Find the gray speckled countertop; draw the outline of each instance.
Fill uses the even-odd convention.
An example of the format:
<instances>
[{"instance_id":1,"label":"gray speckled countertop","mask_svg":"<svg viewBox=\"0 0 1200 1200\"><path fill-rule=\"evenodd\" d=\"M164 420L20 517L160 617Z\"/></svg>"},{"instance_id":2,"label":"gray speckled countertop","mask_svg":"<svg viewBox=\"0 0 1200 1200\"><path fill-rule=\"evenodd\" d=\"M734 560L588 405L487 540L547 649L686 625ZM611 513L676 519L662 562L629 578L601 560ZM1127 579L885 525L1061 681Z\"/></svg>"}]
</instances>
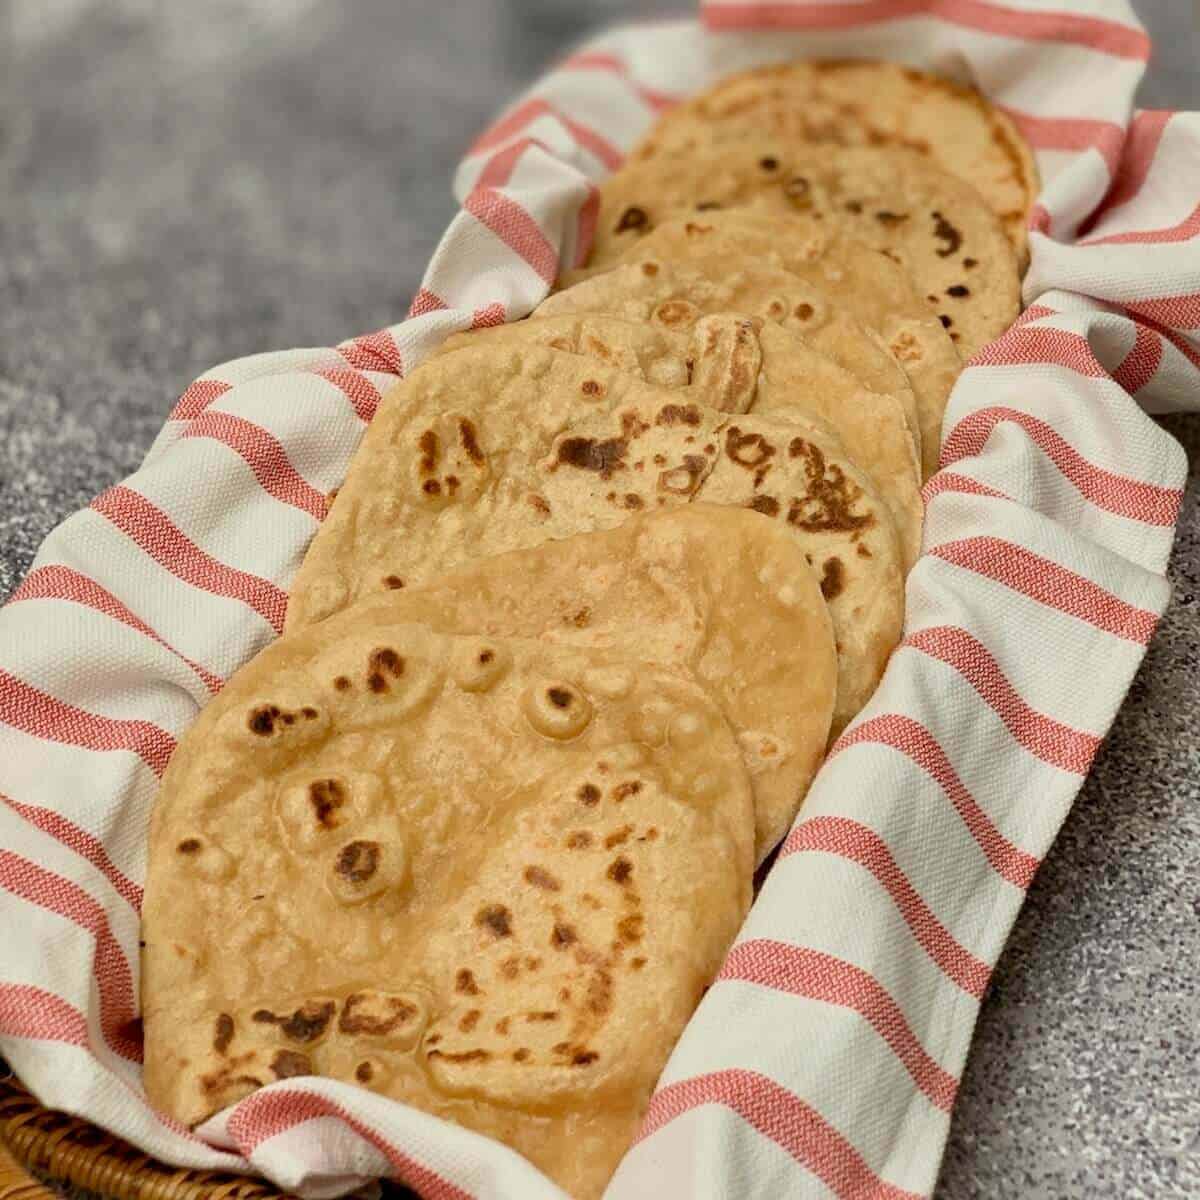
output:
<instances>
[{"instance_id":1,"label":"gray speckled countertop","mask_svg":"<svg viewBox=\"0 0 1200 1200\"><path fill-rule=\"evenodd\" d=\"M448 181L456 157L493 110L585 30L631 14L685 7L632 0L418 3L414 0L206 0L188 5L139 0L9 0L0 3L0 599L15 587L42 537L64 516L134 468L180 390L205 367L255 350L331 342L400 318L452 207ZM1193 477L1171 571L1176 595L1131 694L1050 857L1039 875L988 993L956 1110L938 1197L1197 1197L1200 1193L1200 697L1197 685L1200 521ZM1174 0L1135 0L1159 43L1142 102L1149 107L1200 107L1200 5ZM1200 442L1200 419L1167 421L1194 461Z\"/></svg>"}]
</instances>

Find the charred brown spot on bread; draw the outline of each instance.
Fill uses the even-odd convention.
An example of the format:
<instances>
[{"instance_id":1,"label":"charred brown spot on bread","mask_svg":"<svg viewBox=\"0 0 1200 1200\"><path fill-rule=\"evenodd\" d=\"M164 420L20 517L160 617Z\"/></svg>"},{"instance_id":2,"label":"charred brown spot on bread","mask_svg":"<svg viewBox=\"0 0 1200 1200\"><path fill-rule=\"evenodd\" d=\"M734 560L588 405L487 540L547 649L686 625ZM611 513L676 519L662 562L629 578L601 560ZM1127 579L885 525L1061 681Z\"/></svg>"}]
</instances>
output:
<instances>
[{"instance_id":1,"label":"charred brown spot on bread","mask_svg":"<svg viewBox=\"0 0 1200 1200\"><path fill-rule=\"evenodd\" d=\"M542 1023L555 1021L559 1019L560 1013L556 1011L533 1011L525 1014L525 1020L529 1023Z\"/></svg>"},{"instance_id":2,"label":"charred brown spot on bread","mask_svg":"<svg viewBox=\"0 0 1200 1200\"><path fill-rule=\"evenodd\" d=\"M695 204L695 211L706 211L719 210L723 207L719 202L713 201L705 201Z\"/></svg>"},{"instance_id":3,"label":"charred brown spot on bread","mask_svg":"<svg viewBox=\"0 0 1200 1200\"><path fill-rule=\"evenodd\" d=\"M611 974L605 969L599 968L589 978L586 991L585 1005L589 1011L598 1016L606 1015L612 1009L613 991L613 983Z\"/></svg>"},{"instance_id":4,"label":"charred brown spot on bread","mask_svg":"<svg viewBox=\"0 0 1200 1200\"><path fill-rule=\"evenodd\" d=\"M631 796L639 794L642 788L642 781L635 780L624 782L615 786L612 790L612 797L614 801L621 802Z\"/></svg>"},{"instance_id":5,"label":"charred brown spot on bread","mask_svg":"<svg viewBox=\"0 0 1200 1200\"><path fill-rule=\"evenodd\" d=\"M856 544L856 552L859 557L868 558L873 557L872 553L864 543L860 542Z\"/></svg>"},{"instance_id":6,"label":"charred brown spot on bread","mask_svg":"<svg viewBox=\"0 0 1200 1200\"><path fill-rule=\"evenodd\" d=\"M337 1027L341 1033L372 1036L387 1036L417 1016L418 1008L402 997L369 991L360 991L346 997Z\"/></svg>"},{"instance_id":7,"label":"charred brown spot on bread","mask_svg":"<svg viewBox=\"0 0 1200 1200\"><path fill-rule=\"evenodd\" d=\"M769 443L762 434L755 433L743 434L739 427L732 426L726 431L725 448L726 456L739 465L752 470L762 465L775 454L775 447Z\"/></svg>"},{"instance_id":8,"label":"charred brown spot on bread","mask_svg":"<svg viewBox=\"0 0 1200 1200\"><path fill-rule=\"evenodd\" d=\"M815 444L796 436L789 445L789 455L793 458L802 458L808 486L806 495L792 499L787 517L788 523L807 532L854 532L872 527L876 520L873 513L854 513L853 508L862 496L862 490L848 478L840 466L827 464L824 454Z\"/></svg>"},{"instance_id":9,"label":"charred brown spot on bread","mask_svg":"<svg viewBox=\"0 0 1200 1200\"><path fill-rule=\"evenodd\" d=\"M579 1050L572 1055L571 1062L571 1066L585 1066L590 1065L598 1060L599 1056L598 1052L587 1050Z\"/></svg>"},{"instance_id":10,"label":"charred brown spot on bread","mask_svg":"<svg viewBox=\"0 0 1200 1200\"><path fill-rule=\"evenodd\" d=\"M564 616L563 623L572 625L576 628L585 628L589 623L591 615L590 607L584 606L571 615Z\"/></svg>"},{"instance_id":11,"label":"charred brown spot on bread","mask_svg":"<svg viewBox=\"0 0 1200 1200\"><path fill-rule=\"evenodd\" d=\"M703 455L684 455L683 465L668 471L659 472L657 487L659 491L682 496L690 496L697 488L701 477L708 465Z\"/></svg>"},{"instance_id":12,"label":"charred brown spot on bread","mask_svg":"<svg viewBox=\"0 0 1200 1200\"><path fill-rule=\"evenodd\" d=\"M688 221L685 223L684 230L686 235L692 236L701 235L711 232L714 227Z\"/></svg>"},{"instance_id":13,"label":"charred brown spot on bread","mask_svg":"<svg viewBox=\"0 0 1200 1200\"><path fill-rule=\"evenodd\" d=\"M570 706L574 698L573 694L569 689L559 686L553 686L547 689L546 695L551 704L560 709L566 709Z\"/></svg>"},{"instance_id":14,"label":"charred brown spot on bread","mask_svg":"<svg viewBox=\"0 0 1200 1200\"><path fill-rule=\"evenodd\" d=\"M644 931L644 917L640 914L632 914L621 919L617 925L618 934L623 941L632 944L640 941Z\"/></svg>"},{"instance_id":15,"label":"charred brown spot on bread","mask_svg":"<svg viewBox=\"0 0 1200 1200\"><path fill-rule=\"evenodd\" d=\"M625 468L624 457L628 449L628 441L623 438L596 439L587 437L569 437L560 442L557 452L557 463L596 472L601 479L608 480L615 471Z\"/></svg>"},{"instance_id":16,"label":"charred brown spot on bread","mask_svg":"<svg viewBox=\"0 0 1200 1200\"><path fill-rule=\"evenodd\" d=\"M471 1009L459 1020L458 1027L461 1032L471 1032L475 1027L481 1016L481 1010L477 1009Z\"/></svg>"},{"instance_id":17,"label":"charred brown spot on bread","mask_svg":"<svg viewBox=\"0 0 1200 1200\"><path fill-rule=\"evenodd\" d=\"M946 289L946 294L951 297L958 298L963 298L970 295L970 290L965 284L956 284Z\"/></svg>"},{"instance_id":18,"label":"charred brown spot on bread","mask_svg":"<svg viewBox=\"0 0 1200 1200\"><path fill-rule=\"evenodd\" d=\"M526 1048L522 1047L513 1051L512 1056L513 1061L520 1063L528 1060L530 1056L530 1051Z\"/></svg>"},{"instance_id":19,"label":"charred brown spot on bread","mask_svg":"<svg viewBox=\"0 0 1200 1200\"><path fill-rule=\"evenodd\" d=\"M351 680L345 675L336 676L333 682L334 688L339 691L347 691L351 686Z\"/></svg>"},{"instance_id":20,"label":"charred brown spot on bread","mask_svg":"<svg viewBox=\"0 0 1200 1200\"><path fill-rule=\"evenodd\" d=\"M759 495L749 501L747 507L759 513L772 517L777 515L780 508L779 501L774 497L767 495Z\"/></svg>"},{"instance_id":21,"label":"charred brown spot on bread","mask_svg":"<svg viewBox=\"0 0 1200 1200\"><path fill-rule=\"evenodd\" d=\"M363 1061L358 1064L355 1070L355 1078L360 1082L365 1083L369 1083L373 1077L374 1071L372 1064L368 1061Z\"/></svg>"},{"instance_id":22,"label":"charred brown spot on bread","mask_svg":"<svg viewBox=\"0 0 1200 1200\"><path fill-rule=\"evenodd\" d=\"M507 979L515 979L518 975L520 971L521 963L519 956L512 956L500 963L500 971L502 976Z\"/></svg>"},{"instance_id":23,"label":"charred brown spot on bread","mask_svg":"<svg viewBox=\"0 0 1200 1200\"><path fill-rule=\"evenodd\" d=\"M309 1001L289 1014L277 1014L268 1009L258 1009L252 1015L252 1020L261 1024L274 1024L291 1040L303 1043L314 1041L324 1033L336 1010L336 1001Z\"/></svg>"},{"instance_id":24,"label":"charred brown spot on bread","mask_svg":"<svg viewBox=\"0 0 1200 1200\"><path fill-rule=\"evenodd\" d=\"M565 949L578 941L578 935L574 927L565 922L556 921L551 932L550 945L556 949Z\"/></svg>"},{"instance_id":25,"label":"charred brown spot on bread","mask_svg":"<svg viewBox=\"0 0 1200 1200\"><path fill-rule=\"evenodd\" d=\"M699 426L701 418L699 408L694 405L665 404L659 411L656 418L655 425L662 426L686 425L694 427Z\"/></svg>"},{"instance_id":26,"label":"charred brown spot on bread","mask_svg":"<svg viewBox=\"0 0 1200 1200\"><path fill-rule=\"evenodd\" d=\"M939 314L939 319L943 327L949 329L953 324L953 320L948 314Z\"/></svg>"},{"instance_id":27,"label":"charred brown spot on bread","mask_svg":"<svg viewBox=\"0 0 1200 1200\"><path fill-rule=\"evenodd\" d=\"M831 601L843 592L845 588L845 569L841 560L836 557L831 557L824 562L820 587L825 601Z\"/></svg>"},{"instance_id":28,"label":"charred brown spot on bread","mask_svg":"<svg viewBox=\"0 0 1200 1200\"><path fill-rule=\"evenodd\" d=\"M960 249L963 240L961 232L947 220L940 211L934 210L931 214L934 224L934 236L944 244L936 250L939 257L949 257Z\"/></svg>"},{"instance_id":29,"label":"charred brown spot on bread","mask_svg":"<svg viewBox=\"0 0 1200 1200\"><path fill-rule=\"evenodd\" d=\"M218 1014L215 1023L213 1046L215 1052L223 1056L228 1048L234 1036L235 1028L233 1019L230 1014L223 1012Z\"/></svg>"},{"instance_id":30,"label":"charred brown spot on bread","mask_svg":"<svg viewBox=\"0 0 1200 1200\"><path fill-rule=\"evenodd\" d=\"M623 436L627 439L631 440L635 439L651 427L642 419L636 411L631 409L621 413L620 418Z\"/></svg>"},{"instance_id":31,"label":"charred brown spot on bread","mask_svg":"<svg viewBox=\"0 0 1200 1200\"><path fill-rule=\"evenodd\" d=\"M440 453L440 447L439 438L434 430L425 430L418 439L418 449L422 455L419 464L420 472L424 475L430 474L437 469Z\"/></svg>"},{"instance_id":32,"label":"charred brown spot on bread","mask_svg":"<svg viewBox=\"0 0 1200 1200\"><path fill-rule=\"evenodd\" d=\"M887 210L880 210L875 213L875 218L879 223L888 228L894 227L908 220L910 214L900 214Z\"/></svg>"},{"instance_id":33,"label":"charred brown spot on bread","mask_svg":"<svg viewBox=\"0 0 1200 1200\"><path fill-rule=\"evenodd\" d=\"M633 825L625 825L606 836L604 840L604 847L610 849L626 842L633 831Z\"/></svg>"},{"instance_id":34,"label":"charred brown spot on bread","mask_svg":"<svg viewBox=\"0 0 1200 1200\"><path fill-rule=\"evenodd\" d=\"M647 226L649 218L644 209L636 206L629 206L623 211L613 231L619 233L631 230L640 230Z\"/></svg>"},{"instance_id":35,"label":"charred brown spot on bread","mask_svg":"<svg viewBox=\"0 0 1200 1200\"><path fill-rule=\"evenodd\" d=\"M184 839L177 844L177 852L186 855L191 855L199 852L202 848L202 844L201 840L195 837L190 837Z\"/></svg>"},{"instance_id":36,"label":"charred brown spot on bread","mask_svg":"<svg viewBox=\"0 0 1200 1200\"><path fill-rule=\"evenodd\" d=\"M346 794L340 781L331 778L313 781L309 786L309 799L318 825L324 829L335 828L338 824L335 813L346 803Z\"/></svg>"},{"instance_id":37,"label":"charred brown spot on bread","mask_svg":"<svg viewBox=\"0 0 1200 1200\"><path fill-rule=\"evenodd\" d=\"M307 1056L299 1052L288 1050L281 1050L276 1053L271 1062L270 1066L277 1079L283 1079L312 1074L311 1062Z\"/></svg>"},{"instance_id":38,"label":"charred brown spot on bread","mask_svg":"<svg viewBox=\"0 0 1200 1200\"><path fill-rule=\"evenodd\" d=\"M295 723L295 715L289 712L283 712L280 718L285 726L290 726Z\"/></svg>"},{"instance_id":39,"label":"charred brown spot on bread","mask_svg":"<svg viewBox=\"0 0 1200 1200\"><path fill-rule=\"evenodd\" d=\"M975 258L969 256L964 258L962 264L965 269L972 269L979 264Z\"/></svg>"},{"instance_id":40,"label":"charred brown spot on bread","mask_svg":"<svg viewBox=\"0 0 1200 1200\"><path fill-rule=\"evenodd\" d=\"M640 956L632 959L629 964L631 969L636 970L640 970L645 965L646 959Z\"/></svg>"},{"instance_id":41,"label":"charred brown spot on bread","mask_svg":"<svg viewBox=\"0 0 1200 1200\"><path fill-rule=\"evenodd\" d=\"M809 180L803 176L797 175L788 180L783 186L784 194L795 203L802 203L808 199L811 188Z\"/></svg>"},{"instance_id":42,"label":"charred brown spot on bread","mask_svg":"<svg viewBox=\"0 0 1200 1200\"><path fill-rule=\"evenodd\" d=\"M814 309L812 305L806 302L801 302L794 308L794 316L801 320L809 320L814 314Z\"/></svg>"},{"instance_id":43,"label":"charred brown spot on bread","mask_svg":"<svg viewBox=\"0 0 1200 1200\"><path fill-rule=\"evenodd\" d=\"M445 481L449 495L453 497L460 485L460 481L457 476L451 474L446 477Z\"/></svg>"},{"instance_id":44,"label":"charred brown spot on bread","mask_svg":"<svg viewBox=\"0 0 1200 1200\"><path fill-rule=\"evenodd\" d=\"M626 509L633 510L638 510L644 507L644 502L641 497L633 493L627 493L624 497L623 504Z\"/></svg>"},{"instance_id":45,"label":"charred brown spot on bread","mask_svg":"<svg viewBox=\"0 0 1200 1200\"><path fill-rule=\"evenodd\" d=\"M778 169L779 165L778 159L773 156L764 156L759 161L759 166L763 169L769 171L773 171Z\"/></svg>"},{"instance_id":46,"label":"charred brown spot on bread","mask_svg":"<svg viewBox=\"0 0 1200 1200\"><path fill-rule=\"evenodd\" d=\"M658 835L658 829L652 826L647 828L646 832L638 837L639 842L648 840L652 841L657 839Z\"/></svg>"},{"instance_id":47,"label":"charred brown spot on bread","mask_svg":"<svg viewBox=\"0 0 1200 1200\"><path fill-rule=\"evenodd\" d=\"M480 991L472 971L466 968L461 968L456 972L455 989L459 994L478 995Z\"/></svg>"},{"instance_id":48,"label":"charred brown spot on bread","mask_svg":"<svg viewBox=\"0 0 1200 1200\"><path fill-rule=\"evenodd\" d=\"M528 883L543 890L558 891L561 887L559 880L549 872L537 865L532 865L525 868L523 875Z\"/></svg>"},{"instance_id":49,"label":"charred brown spot on bread","mask_svg":"<svg viewBox=\"0 0 1200 1200\"><path fill-rule=\"evenodd\" d=\"M844 207L846 211L856 215L863 213L863 204L858 201L850 201L845 203Z\"/></svg>"},{"instance_id":50,"label":"charred brown spot on bread","mask_svg":"<svg viewBox=\"0 0 1200 1200\"><path fill-rule=\"evenodd\" d=\"M352 883L361 883L370 879L378 869L382 848L378 842L366 840L355 840L344 846L338 854L335 864L335 870L338 875Z\"/></svg>"},{"instance_id":51,"label":"charred brown spot on bread","mask_svg":"<svg viewBox=\"0 0 1200 1200\"><path fill-rule=\"evenodd\" d=\"M600 800L601 796L600 790L597 786L590 782L585 782L579 789L577 793L578 799L584 804L588 806L593 806Z\"/></svg>"},{"instance_id":52,"label":"charred brown spot on bread","mask_svg":"<svg viewBox=\"0 0 1200 1200\"><path fill-rule=\"evenodd\" d=\"M458 424L461 444L466 454L477 467L484 464L484 455L479 444L477 431L473 423L469 420L464 418L459 420Z\"/></svg>"},{"instance_id":53,"label":"charred brown spot on bread","mask_svg":"<svg viewBox=\"0 0 1200 1200\"><path fill-rule=\"evenodd\" d=\"M694 309L687 301L679 300L669 300L659 305L655 312L655 317L659 323L669 328L683 327L689 324L694 315Z\"/></svg>"},{"instance_id":54,"label":"charred brown spot on bread","mask_svg":"<svg viewBox=\"0 0 1200 1200\"><path fill-rule=\"evenodd\" d=\"M450 1063L485 1062L490 1060L491 1056L490 1051L479 1048L461 1052L443 1052L435 1049L428 1052L428 1058L441 1058Z\"/></svg>"},{"instance_id":55,"label":"charred brown spot on bread","mask_svg":"<svg viewBox=\"0 0 1200 1200\"><path fill-rule=\"evenodd\" d=\"M494 1026L495 1033L499 1036L509 1036L509 1031L511 1018L506 1016L497 1021Z\"/></svg>"},{"instance_id":56,"label":"charred brown spot on bread","mask_svg":"<svg viewBox=\"0 0 1200 1200\"><path fill-rule=\"evenodd\" d=\"M441 494L441 483L435 479L428 479L422 485L422 490L426 495L433 496Z\"/></svg>"},{"instance_id":57,"label":"charred brown spot on bread","mask_svg":"<svg viewBox=\"0 0 1200 1200\"><path fill-rule=\"evenodd\" d=\"M589 847L592 843L592 835L586 831L576 831L567 836L566 843L567 849L584 849ZM599 794L597 790L597 799Z\"/></svg>"},{"instance_id":58,"label":"charred brown spot on bread","mask_svg":"<svg viewBox=\"0 0 1200 1200\"><path fill-rule=\"evenodd\" d=\"M478 927L486 929L497 938L512 936L511 914L508 908L501 904L489 904L480 909L475 918L475 923Z\"/></svg>"},{"instance_id":59,"label":"charred brown spot on bread","mask_svg":"<svg viewBox=\"0 0 1200 1200\"><path fill-rule=\"evenodd\" d=\"M311 706L303 706L301 710L302 716L307 720L317 719L318 714L318 710Z\"/></svg>"},{"instance_id":60,"label":"charred brown spot on bread","mask_svg":"<svg viewBox=\"0 0 1200 1200\"><path fill-rule=\"evenodd\" d=\"M594 396L602 395L604 390L603 385L598 381L589 379L584 381L581 386L581 390L585 395Z\"/></svg>"},{"instance_id":61,"label":"charred brown spot on bread","mask_svg":"<svg viewBox=\"0 0 1200 1200\"><path fill-rule=\"evenodd\" d=\"M274 704L258 706L250 712L247 723L250 730L258 736L269 736L275 731L275 723L281 716L281 709Z\"/></svg>"},{"instance_id":62,"label":"charred brown spot on bread","mask_svg":"<svg viewBox=\"0 0 1200 1200\"><path fill-rule=\"evenodd\" d=\"M427 1045L437 1045L442 1039L442 1035L439 1033L435 1033L428 1036L425 1040Z\"/></svg>"},{"instance_id":63,"label":"charred brown spot on bread","mask_svg":"<svg viewBox=\"0 0 1200 1200\"><path fill-rule=\"evenodd\" d=\"M659 271L659 266L653 262L643 262L641 266L642 273L648 277L653 277L657 275Z\"/></svg>"},{"instance_id":64,"label":"charred brown spot on bread","mask_svg":"<svg viewBox=\"0 0 1200 1200\"><path fill-rule=\"evenodd\" d=\"M551 511L551 507L545 498L535 493L530 493L527 498L532 507L537 511L544 515L550 515Z\"/></svg>"},{"instance_id":65,"label":"charred brown spot on bread","mask_svg":"<svg viewBox=\"0 0 1200 1200\"><path fill-rule=\"evenodd\" d=\"M633 869L633 864L623 856L619 856L609 866L606 871L607 877L615 883L624 887L630 879Z\"/></svg>"}]
</instances>

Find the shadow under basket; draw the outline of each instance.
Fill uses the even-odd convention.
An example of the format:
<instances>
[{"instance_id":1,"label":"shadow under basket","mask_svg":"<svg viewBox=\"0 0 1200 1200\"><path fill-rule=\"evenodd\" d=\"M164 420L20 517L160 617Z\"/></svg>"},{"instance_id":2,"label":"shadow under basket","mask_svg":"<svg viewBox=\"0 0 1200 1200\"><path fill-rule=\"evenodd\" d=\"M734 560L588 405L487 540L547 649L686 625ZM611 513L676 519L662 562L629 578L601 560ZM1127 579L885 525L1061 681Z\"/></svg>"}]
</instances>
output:
<instances>
[{"instance_id":1,"label":"shadow under basket","mask_svg":"<svg viewBox=\"0 0 1200 1200\"><path fill-rule=\"evenodd\" d=\"M125 1142L77 1118L43 1107L14 1077L0 1078L0 1200L58 1200L58 1194L39 1179L73 1190L84 1190L117 1200L280 1200L287 1195L260 1179L225 1172L192 1170L166 1166ZM378 1194L375 1187L365 1194Z\"/></svg>"}]
</instances>

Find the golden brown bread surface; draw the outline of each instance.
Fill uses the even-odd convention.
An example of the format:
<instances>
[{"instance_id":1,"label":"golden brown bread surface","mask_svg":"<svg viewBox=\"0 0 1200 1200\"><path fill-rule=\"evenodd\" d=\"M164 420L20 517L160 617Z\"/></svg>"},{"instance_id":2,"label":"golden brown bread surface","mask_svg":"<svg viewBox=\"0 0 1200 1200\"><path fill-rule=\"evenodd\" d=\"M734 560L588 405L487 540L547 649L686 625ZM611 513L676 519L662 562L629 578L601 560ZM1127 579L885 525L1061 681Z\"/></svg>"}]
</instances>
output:
<instances>
[{"instance_id":1,"label":"golden brown bread surface","mask_svg":"<svg viewBox=\"0 0 1200 1200\"><path fill-rule=\"evenodd\" d=\"M470 562L424 586L391 593L392 615L445 632L524 637L598 648L638 661L685 665L718 704L734 732L751 777L756 823L756 861L761 861L786 832L823 756L830 728L837 680L837 661L828 607L799 543L784 526L743 508L697 504L633 517L613 530L584 534Z\"/></svg>"},{"instance_id":2,"label":"golden brown bread surface","mask_svg":"<svg viewBox=\"0 0 1200 1200\"><path fill-rule=\"evenodd\" d=\"M897 637L903 608L903 585L895 527L887 507L832 434L793 413L756 417L753 433L741 433L743 417L703 407L583 357L538 346L464 349L426 364L385 398L329 515L313 542L290 593L288 630L302 628L369 594L422 584L468 561L618 525L632 513L668 509L719 496L718 503L748 507L781 523L809 557L824 586L839 652L834 731L840 730L872 693ZM728 459L720 474L719 492L706 493L707 480Z\"/></svg>"},{"instance_id":3,"label":"golden brown bread surface","mask_svg":"<svg viewBox=\"0 0 1200 1200\"><path fill-rule=\"evenodd\" d=\"M869 332L812 286L787 270L746 264L733 271L727 259L690 257L683 268L648 255L585 279L549 297L528 321L511 326L515 338L522 329L567 319L568 315L611 311L648 328L692 332L691 343L705 347L712 322L726 321L728 308L747 313L758 326L759 375L750 407L756 414L800 415L836 433L853 463L864 470L887 505L898 532L904 568L911 566L919 553L924 512L920 496L919 419L913 394L898 366Z\"/></svg>"},{"instance_id":4,"label":"golden brown bread surface","mask_svg":"<svg viewBox=\"0 0 1200 1200\"><path fill-rule=\"evenodd\" d=\"M862 60L815 60L760 67L730 76L665 114L630 156L634 160L695 151L763 136L773 138L796 150L811 145L894 147L913 151L976 189L1002 223L1023 270L1028 258L1026 222L1041 183L1033 154L1008 117L976 90L902 64Z\"/></svg>"},{"instance_id":5,"label":"golden brown bread surface","mask_svg":"<svg viewBox=\"0 0 1200 1200\"><path fill-rule=\"evenodd\" d=\"M313 1073L358 1083L507 1142L577 1196L597 1197L632 1135L667 1054L716 969L750 902L754 825L749 780L732 733L717 707L684 672L623 660L604 650L490 637L450 637L395 620L387 597L273 644L234 676L192 726L171 760L154 813L145 904L142 991L148 1096L157 1107L192 1124L274 1079Z\"/></svg>"},{"instance_id":6,"label":"golden brown bread surface","mask_svg":"<svg viewBox=\"0 0 1200 1200\"><path fill-rule=\"evenodd\" d=\"M710 260L715 254L735 263L749 259L762 265L783 268L823 291L831 304L842 308L879 336L910 383L916 400L923 471L926 477L936 471L940 447L941 423L948 397L963 363L949 334L903 268L892 259L803 212L784 220L759 210L740 208L696 214L692 217L666 220L626 249L622 261L636 262L648 256L684 265L696 258Z\"/></svg>"}]
</instances>

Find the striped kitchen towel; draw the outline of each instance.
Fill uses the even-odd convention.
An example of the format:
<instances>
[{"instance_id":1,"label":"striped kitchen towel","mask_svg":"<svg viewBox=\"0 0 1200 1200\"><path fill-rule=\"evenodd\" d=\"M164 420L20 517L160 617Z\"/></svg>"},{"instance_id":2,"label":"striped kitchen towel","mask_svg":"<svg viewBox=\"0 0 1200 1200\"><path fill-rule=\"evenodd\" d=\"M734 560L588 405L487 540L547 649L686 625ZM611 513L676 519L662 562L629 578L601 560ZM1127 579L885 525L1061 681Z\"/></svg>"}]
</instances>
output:
<instances>
[{"instance_id":1,"label":"striped kitchen towel","mask_svg":"<svg viewBox=\"0 0 1200 1200\"><path fill-rule=\"evenodd\" d=\"M611 1197L919 1197L931 1194L980 998L1023 898L1137 669L1169 594L1164 574L1186 471L1181 449L1145 414L1195 406L1200 382L1200 214L1191 180L1200 149L1200 116L1131 108L1150 46L1123 0L729 0L702 5L701 19L621 29L599 36L541 80L472 147L455 177L461 208L436 251L407 320L335 347L261 354L218 366L186 389L139 470L54 530L0 620L0 1050L44 1103L81 1115L173 1164L255 1170L309 1198L338 1195L368 1177L391 1175L430 1197L553 1197L562 1193L507 1148L358 1088L325 1079L285 1080L260 1090L192 1133L151 1110L141 1095L137 944L148 813L175 742L227 677L281 631L289 583L384 389L453 331L520 318L542 299L559 270L582 262L597 218L596 184L666 106L730 69L795 56L885 56L972 80L1011 114L1036 150L1046 186L1034 211L1024 317L964 370L945 417L942 469L928 483L924 552L908 581L906 634L873 701L838 742L722 970L669 1061L639 1138L612 1181Z\"/></svg>"}]
</instances>

